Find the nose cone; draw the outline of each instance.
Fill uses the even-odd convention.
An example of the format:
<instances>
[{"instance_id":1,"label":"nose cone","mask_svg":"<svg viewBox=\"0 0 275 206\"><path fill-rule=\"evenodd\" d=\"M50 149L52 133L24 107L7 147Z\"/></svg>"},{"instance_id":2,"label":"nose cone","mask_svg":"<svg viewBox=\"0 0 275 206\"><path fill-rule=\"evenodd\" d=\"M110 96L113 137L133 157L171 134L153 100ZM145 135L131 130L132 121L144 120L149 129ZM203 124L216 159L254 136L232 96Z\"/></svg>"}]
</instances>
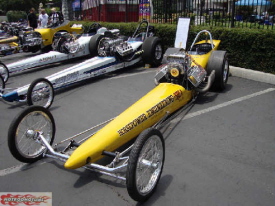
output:
<instances>
[{"instance_id":1,"label":"nose cone","mask_svg":"<svg viewBox=\"0 0 275 206\"><path fill-rule=\"evenodd\" d=\"M6 94L2 95L2 98L6 101L11 102L15 101L19 99L18 93L15 91L11 92L10 92Z\"/></svg>"},{"instance_id":2,"label":"nose cone","mask_svg":"<svg viewBox=\"0 0 275 206\"><path fill-rule=\"evenodd\" d=\"M67 169L76 169L81 167L87 164L87 159L82 157L78 157L72 156L65 162L64 167Z\"/></svg>"}]
</instances>

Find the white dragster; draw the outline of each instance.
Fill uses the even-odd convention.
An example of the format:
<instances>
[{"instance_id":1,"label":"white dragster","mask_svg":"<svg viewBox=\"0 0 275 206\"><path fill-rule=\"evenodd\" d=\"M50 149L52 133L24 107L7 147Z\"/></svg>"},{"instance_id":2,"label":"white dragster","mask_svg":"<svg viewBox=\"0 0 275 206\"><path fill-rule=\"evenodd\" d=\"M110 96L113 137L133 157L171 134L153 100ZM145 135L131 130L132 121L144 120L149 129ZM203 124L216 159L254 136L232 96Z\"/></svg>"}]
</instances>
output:
<instances>
[{"instance_id":1,"label":"white dragster","mask_svg":"<svg viewBox=\"0 0 275 206\"><path fill-rule=\"evenodd\" d=\"M46 65L64 61L71 59L85 56L90 55L91 57L95 56L95 52L91 50L90 45L91 37L96 34L103 34L107 29L101 26L97 23L93 23L89 29L89 33L83 34L79 37L76 37L66 32L58 32L55 34L54 41L52 46L54 51L52 51L32 57L18 61L6 65L2 62L0 62L0 73L4 80L6 83L10 74L21 72L29 69Z\"/></svg>"},{"instance_id":2,"label":"white dragster","mask_svg":"<svg viewBox=\"0 0 275 206\"><path fill-rule=\"evenodd\" d=\"M92 37L90 43L90 49L97 52L97 56L87 60L81 63L51 75L45 78L41 78L37 79L30 84L19 88L7 93L2 92L2 99L9 102L26 102L30 105L39 105L48 108L51 106L54 98L54 90L56 90L73 84L80 81L98 76L124 68L136 64L142 60L147 64L154 66L160 65L163 56L163 52L161 42L159 38L153 36L154 27L149 25L148 21L144 20L139 25L134 33L134 35L127 40L123 37L119 36L119 30L110 30L105 31L104 35L97 34ZM3 81L1 85L5 85Z\"/></svg>"}]
</instances>

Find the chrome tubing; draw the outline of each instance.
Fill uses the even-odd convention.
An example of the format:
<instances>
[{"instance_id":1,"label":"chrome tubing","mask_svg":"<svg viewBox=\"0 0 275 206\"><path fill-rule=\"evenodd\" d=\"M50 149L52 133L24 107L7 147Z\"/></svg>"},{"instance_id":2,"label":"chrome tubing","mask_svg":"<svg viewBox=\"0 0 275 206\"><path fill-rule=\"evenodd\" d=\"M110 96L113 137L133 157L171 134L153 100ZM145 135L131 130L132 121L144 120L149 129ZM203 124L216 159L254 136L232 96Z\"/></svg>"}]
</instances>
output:
<instances>
[{"instance_id":1,"label":"chrome tubing","mask_svg":"<svg viewBox=\"0 0 275 206\"><path fill-rule=\"evenodd\" d=\"M54 150L48 142L41 133L39 133L39 137L42 141L44 145L48 150L50 153L51 154L55 156L60 158L65 159L67 160L69 157L68 155L62 154L54 151Z\"/></svg>"}]
</instances>

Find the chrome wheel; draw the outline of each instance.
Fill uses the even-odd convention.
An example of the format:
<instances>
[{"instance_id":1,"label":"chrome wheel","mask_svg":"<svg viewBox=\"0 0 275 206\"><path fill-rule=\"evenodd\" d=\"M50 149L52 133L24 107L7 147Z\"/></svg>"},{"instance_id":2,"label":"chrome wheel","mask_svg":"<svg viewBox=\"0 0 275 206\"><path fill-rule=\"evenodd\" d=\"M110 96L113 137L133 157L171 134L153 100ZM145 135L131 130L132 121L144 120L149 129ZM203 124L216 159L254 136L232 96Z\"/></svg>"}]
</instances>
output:
<instances>
[{"instance_id":1,"label":"chrome wheel","mask_svg":"<svg viewBox=\"0 0 275 206\"><path fill-rule=\"evenodd\" d=\"M51 105L53 101L54 97L54 91L51 82L46 79L38 79L34 81L30 86L27 93L27 101L28 105L35 105L42 106L46 108L49 108Z\"/></svg>"},{"instance_id":2,"label":"chrome wheel","mask_svg":"<svg viewBox=\"0 0 275 206\"><path fill-rule=\"evenodd\" d=\"M162 135L159 130L152 128L148 128L141 133L136 140L130 153L128 165L126 175L126 183L128 192L131 197L135 200L141 202L145 201L152 195L155 190L161 175L164 163L165 155L164 145L164 140Z\"/></svg>"},{"instance_id":3,"label":"chrome wheel","mask_svg":"<svg viewBox=\"0 0 275 206\"><path fill-rule=\"evenodd\" d=\"M226 59L225 61L223 75L223 82L225 82L226 83L228 78L229 66L228 60Z\"/></svg>"},{"instance_id":4,"label":"chrome wheel","mask_svg":"<svg viewBox=\"0 0 275 206\"><path fill-rule=\"evenodd\" d=\"M163 164L163 146L161 141L159 137L155 135L146 141L141 151L136 170L136 184L140 194L146 195L147 194L154 188L161 173L161 169Z\"/></svg>"},{"instance_id":5,"label":"chrome wheel","mask_svg":"<svg viewBox=\"0 0 275 206\"><path fill-rule=\"evenodd\" d=\"M0 62L0 74L2 77L5 83L6 81L7 83L7 81L9 77L9 72L7 67L4 63Z\"/></svg>"},{"instance_id":6,"label":"chrome wheel","mask_svg":"<svg viewBox=\"0 0 275 206\"><path fill-rule=\"evenodd\" d=\"M160 60L158 59L162 59L163 51L162 50L162 46L159 44L156 45L155 54L155 59Z\"/></svg>"},{"instance_id":7,"label":"chrome wheel","mask_svg":"<svg viewBox=\"0 0 275 206\"><path fill-rule=\"evenodd\" d=\"M13 121L10 126L8 134L8 142L9 148L14 157L19 160L23 162L28 162L28 163L36 161L43 157L43 153L45 153L46 149L41 140L39 135L43 135L46 140L51 144L52 144L54 138L55 130L55 124L52 116L50 112L46 109L42 107L36 106L32 106L22 111Z\"/></svg>"},{"instance_id":8,"label":"chrome wheel","mask_svg":"<svg viewBox=\"0 0 275 206\"><path fill-rule=\"evenodd\" d=\"M98 47L97 51L98 49L98 56L102 57L106 57L107 56L106 51L107 49L111 49L108 47L110 47L108 41L107 43L107 38L103 37L105 38L102 38L99 42Z\"/></svg>"}]
</instances>

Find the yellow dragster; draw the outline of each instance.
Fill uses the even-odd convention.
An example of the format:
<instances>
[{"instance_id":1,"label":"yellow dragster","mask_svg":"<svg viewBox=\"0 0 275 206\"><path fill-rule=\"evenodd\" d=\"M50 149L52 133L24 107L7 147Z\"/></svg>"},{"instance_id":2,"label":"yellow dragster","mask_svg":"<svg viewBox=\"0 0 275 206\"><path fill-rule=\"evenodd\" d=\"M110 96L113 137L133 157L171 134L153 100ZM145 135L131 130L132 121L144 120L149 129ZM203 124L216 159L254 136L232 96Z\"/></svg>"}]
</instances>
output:
<instances>
[{"instance_id":1,"label":"yellow dragster","mask_svg":"<svg viewBox=\"0 0 275 206\"><path fill-rule=\"evenodd\" d=\"M104 122L104 126L94 133L79 141L74 140L80 133L59 143L70 141L69 145L61 152L57 152L51 145L53 143L55 131L55 125L53 117L51 113L43 107L35 106L29 107L21 112L18 116L12 123L9 129L8 138L9 148L14 157L21 161L30 163L38 160L45 156L59 159L65 162L64 167L70 169L76 169L82 167L121 179L126 181L128 192L133 199L141 202L145 201L153 194L162 172L165 157L164 142L163 136L158 129L186 105L192 103L199 93L207 92L211 88L218 90L224 90L228 78L229 70L228 61L226 52L217 50L220 42L219 40L212 40L211 34L207 31L201 31L197 36L189 51L186 52L181 49L168 49L165 56L165 64L160 67L155 77L155 82L157 86L114 119ZM113 157L113 161L105 167L97 162L105 156ZM136 139L134 144L121 151L119 148L135 139ZM196 42L200 35L205 35L209 37L208 39ZM83 132L88 132L96 127L92 128ZM123 171L125 175L120 175Z\"/></svg>"},{"instance_id":2,"label":"yellow dragster","mask_svg":"<svg viewBox=\"0 0 275 206\"><path fill-rule=\"evenodd\" d=\"M19 32L19 36L15 36L1 40L0 39L0 44L8 43L13 42L18 42L20 43L20 47L22 48L24 52L36 52L40 50L47 51L52 50L51 46L53 42L54 38L55 35L59 32L67 32L73 34L79 34L83 33L83 29L82 26L78 25L74 26L70 26L70 21L65 21L59 25L50 26L46 28L39 28L34 30L28 31L21 31Z\"/></svg>"}]
</instances>

